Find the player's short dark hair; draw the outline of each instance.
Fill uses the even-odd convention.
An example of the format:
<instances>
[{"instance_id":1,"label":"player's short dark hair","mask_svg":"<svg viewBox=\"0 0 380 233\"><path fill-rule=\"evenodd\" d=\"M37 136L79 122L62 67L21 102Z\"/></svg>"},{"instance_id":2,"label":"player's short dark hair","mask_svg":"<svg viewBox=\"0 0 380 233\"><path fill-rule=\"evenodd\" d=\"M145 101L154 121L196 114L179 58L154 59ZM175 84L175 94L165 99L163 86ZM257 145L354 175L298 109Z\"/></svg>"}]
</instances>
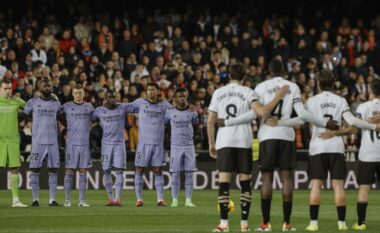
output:
<instances>
[{"instance_id":1,"label":"player's short dark hair","mask_svg":"<svg viewBox=\"0 0 380 233\"><path fill-rule=\"evenodd\" d=\"M270 73L275 74L282 74L284 69L283 66L283 64L281 60L277 58L275 58L271 60L268 65L269 71Z\"/></svg>"},{"instance_id":2,"label":"player's short dark hair","mask_svg":"<svg viewBox=\"0 0 380 233\"><path fill-rule=\"evenodd\" d=\"M187 93L187 90L184 88L177 88L175 91L174 95L176 95L178 93Z\"/></svg>"},{"instance_id":3,"label":"player's short dark hair","mask_svg":"<svg viewBox=\"0 0 380 233\"><path fill-rule=\"evenodd\" d=\"M147 85L147 89L149 86L152 86L156 88L158 91L159 87L157 83L150 82L152 83L148 83Z\"/></svg>"},{"instance_id":4,"label":"player's short dark hair","mask_svg":"<svg viewBox=\"0 0 380 233\"><path fill-rule=\"evenodd\" d=\"M116 96L116 95L115 91L110 90L106 92L106 96L113 95L111 96Z\"/></svg>"},{"instance_id":5,"label":"player's short dark hair","mask_svg":"<svg viewBox=\"0 0 380 233\"><path fill-rule=\"evenodd\" d=\"M12 83L10 79L6 78L2 78L4 79L0 80L0 86L2 86L4 84L11 84Z\"/></svg>"},{"instance_id":6,"label":"player's short dark hair","mask_svg":"<svg viewBox=\"0 0 380 233\"><path fill-rule=\"evenodd\" d=\"M376 96L380 96L380 79L376 78L371 81L369 86L372 93Z\"/></svg>"},{"instance_id":7,"label":"player's short dark hair","mask_svg":"<svg viewBox=\"0 0 380 233\"><path fill-rule=\"evenodd\" d=\"M41 80L41 84L45 83L50 84L50 79L48 78L44 78Z\"/></svg>"},{"instance_id":8,"label":"player's short dark hair","mask_svg":"<svg viewBox=\"0 0 380 233\"><path fill-rule=\"evenodd\" d=\"M233 64L229 65L228 70L229 76L230 74L231 79L241 81L245 78L246 72L246 70L243 64L241 63L235 63L237 64Z\"/></svg>"},{"instance_id":9,"label":"player's short dark hair","mask_svg":"<svg viewBox=\"0 0 380 233\"><path fill-rule=\"evenodd\" d=\"M76 84L73 89L74 89L78 90L83 89L83 85L81 84Z\"/></svg>"},{"instance_id":10,"label":"player's short dark hair","mask_svg":"<svg viewBox=\"0 0 380 233\"><path fill-rule=\"evenodd\" d=\"M316 76L316 78L319 84L319 86L322 90L326 90L333 89L335 81L335 78L334 73L328 70L323 70L319 72L318 72Z\"/></svg>"}]
</instances>

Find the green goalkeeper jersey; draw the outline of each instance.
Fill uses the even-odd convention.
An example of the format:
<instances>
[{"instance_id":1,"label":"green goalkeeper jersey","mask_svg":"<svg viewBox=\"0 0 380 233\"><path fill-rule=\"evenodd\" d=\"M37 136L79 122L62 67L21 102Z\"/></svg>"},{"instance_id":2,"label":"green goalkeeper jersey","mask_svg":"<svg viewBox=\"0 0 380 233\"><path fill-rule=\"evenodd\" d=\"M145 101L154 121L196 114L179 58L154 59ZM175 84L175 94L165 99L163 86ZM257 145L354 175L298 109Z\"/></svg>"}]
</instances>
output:
<instances>
[{"instance_id":1,"label":"green goalkeeper jersey","mask_svg":"<svg viewBox=\"0 0 380 233\"><path fill-rule=\"evenodd\" d=\"M25 102L21 99L16 97L8 98L0 97L0 143L19 143L20 140L18 126L18 117L19 109L25 107Z\"/></svg>"}]
</instances>

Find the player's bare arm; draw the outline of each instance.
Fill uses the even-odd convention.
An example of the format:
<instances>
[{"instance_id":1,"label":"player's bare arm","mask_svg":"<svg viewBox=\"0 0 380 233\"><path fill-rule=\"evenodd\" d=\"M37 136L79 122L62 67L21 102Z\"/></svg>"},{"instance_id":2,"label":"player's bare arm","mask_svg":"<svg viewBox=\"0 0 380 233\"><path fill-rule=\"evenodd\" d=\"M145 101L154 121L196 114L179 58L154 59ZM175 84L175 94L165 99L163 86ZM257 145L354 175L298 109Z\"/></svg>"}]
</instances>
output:
<instances>
[{"instance_id":1,"label":"player's bare arm","mask_svg":"<svg viewBox=\"0 0 380 233\"><path fill-rule=\"evenodd\" d=\"M215 145L215 125L217 122L217 114L214 112L209 112L208 115L207 129L209 148L209 153L211 157L216 159L217 155Z\"/></svg>"},{"instance_id":2,"label":"player's bare arm","mask_svg":"<svg viewBox=\"0 0 380 233\"><path fill-rule=\"evenodd\" d=\"M320 134L319 133L319 138L324 139L324 140L332 138L332 137L341 136L355 134L359 131L359 129L352 126L348 126L350 127L346 127L339 130L327 130Z\"/></svg>"},{"instance_id":3,"label":"player's bare arm","mask_svg":"<svg viewBox=\"0 0 380 233\"><path fill-rule=\"evenodd\" d=\"M65 127L67 127L67 122L66 115L65 113L61 113L57 115L57 121L60 123Z\"/></svg>"},{"instance_id":4,"label":"player's bare arm","mask_svg":"<svg viewBox=\"0 0 380 233\"><path fill-rule=\"evenodd\" d=\"M252 122L257 116L264 117L268 116L271 111L275 108L280 100L287 94L289 90L289 86L287 85L282 86L284 87L279 88L276 92L275 97L266 105L261 104L257 101L253 102L251 106L251 111L249 111L235 118L229 120L227 124L226 125L225 119L221 119L221 118L217 120L217 123L219 127L229 126L236 125L244 124Z\"/></svg>"},{"instance_id":5,"label":"player's bare arm","mask_svg":"<svg viewBox=\"0 0 380 233\"><path fill-rule=\"evenodd\" d=\"M380 122L380 113L375 114L373 117L368 118L368 122L370 123L379 124Z\"/></svg>"},{"instance_id":6,"label":"player's bare arm","mask_svg":"<svg viewBox=\"0 0 380 233\"><path fill-rule=\"evenodd\" d=\"M284 87L279 88L276 92L275 96L267 105L263 105L257 101L253 102L251 106L252 110L254 110L258 116L263 117L265 117L269 115L272 110L276 107L278 103L289 91L289 86L287 85L282 86Z\"/></svg>"}]
</instances>

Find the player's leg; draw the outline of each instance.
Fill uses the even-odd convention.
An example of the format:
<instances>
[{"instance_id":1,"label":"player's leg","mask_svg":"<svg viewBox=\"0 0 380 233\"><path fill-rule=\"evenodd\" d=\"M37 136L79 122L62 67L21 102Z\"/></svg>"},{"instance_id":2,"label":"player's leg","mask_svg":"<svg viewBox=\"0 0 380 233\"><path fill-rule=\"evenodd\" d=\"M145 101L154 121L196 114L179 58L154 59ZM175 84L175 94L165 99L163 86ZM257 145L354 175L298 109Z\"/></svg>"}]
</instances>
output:
<instances>
[{"instance_id":1,"label":"player's leg","mask_svg":"<svg viewBox=\"0 0 380 233\"><path fill-rule=\"evenodd\" d=\"M293 191L292 172L291 170L281 170L280 173L280 178L282 182L283 186L282 190L283 204L283 231L293 231L296 229L291 225L290 221L292 210Z\"/></svg>"},{"instance_id":2,"label":"player's leg","mask_svg":"<svg viewBox=\"0 0 380 233\"><path fill-rule=\"evenodd\" d=\"M310 222L308 226L306 228L307 231L314 231L318 230L318 219L319 209L321 202L321 189L323 185L323 181L320 179L316 179L314 178L310 180L310 185L311 187L309 199L309 208Z\"/></svg>"},{"instance_id":3,"label":"player's leg","mask_svg":"<svg viewBox=\"0 0 380 233\"><path fill-rule=\"evenodd\" d=\"M114 184L115 188L115 192L114 205L117 206L121 206L121 194L124 182L124 178L123 175L124 169L114 169L115 176L115 180Z\"/></svg>"},{"instance_id":4,"label":"player's leg","mask_svg":"<svg viewBox=\"0 0 380 233\"><path fill-rule=\"evenodd\" d=\"M90 148L89 145L83 145L85 146L81 146L81 150L79 162L79 202L78 206L83 207L87 207L91 206L85 201L85 193L87 186L87 170L92 167L91 154Z\"/></svg>"},{"instance_id":5,"label":"player's leg","mask_svg":"<svg viewBox=\"0 0 380 233\"><path fill-rule=\"evenodd\" d=\"M53 207L58 206L62 206L56 202L56 194L58 181L57 172L57 168L48 168L49 181L49 206Z\"/></svg>"},{"instance_id":6,"label":"player's leg","mask_svg":"<svg viewBox=\"0 0 380 233\"><path fill-rule=\"evenodd\" d=\"M344 187L344 180L340 180L334 179L332 181L332 185L334 192L334 196L335 204L337 209L338 219L338 229L341 230L347 230L346 221L345 223L346 211L346 197Z\"/></svg>"},{"instance_id":7,"label":"player's leg","mask_svg":"<svg viewBox=\"0 0 380 233\"><path fill-rule=\"evenodd\" d=\"M115 178L115 184L114 182L115 190L115 197L114 202L115 206L121 206L121 194L123 187L124 182L124 178L123 174L125 169L126 169L126 152L125 145L126 144L122 143L121 144L115 145L113 152L112 167L114 168Z\"/></svg>"},{"instance_id":8,"label":"player's leg","mask_svg":"<svg viewBox=\"0 0 380 233\"><path fill-rule=\"evenodd\" d=\"M87 169L85 168L80 168L79 171L79 201L78 206L83 207L89 207L90 205L86 202L84 196L85 198L85 193L87 185Z\"/></svg>"},{"instance_id":9,"label":"player's leg","mask_svg":"<svg viewBox=\"0 0 380 233\"><path fill-rule=\"evenodd\" d=\"M35 144L37 143L32 143L32 148L30 158L30 162L29 167L31 171L30 176L30 184L32 192L32 195L33 201L31 205L33 207L38 207L39 205L39 180L40 172L44 159L46 155L46 149L43 145Z\"/></svg>"},{"instance_id":10,"label":"player's leg","mask_svg":"<svg viewBox=\"0 0 380 233\"><path fill-rule=\"evenodd\" d=\"M323 185L323 180L327 179L328 173L328 160L324 154L313 155L309 156L308 165L308 175L310 182L311 189L309 199L309 206L310 222L308 226L307 226L305 230L310 231L318 231L318 220L319 210L321 202L321 189Z\"/></svg>"},{"instance_id":11,"label":"player's leg","mask_svg":"<svg viewBox=\"0 0 380 233\"><path fill-rule=\"evenodd\" d=\"M154 174L154 179L155 177L154 183L157 195L157 206L166 206L166 204L164 200L164 180L162 172L162 168L164 167L160 167L152 166L152 170Z\"/></svg>"},{"instance_id":12,"label":"player's leg","mask_svg":"<svg viewBox=\"0 0 380 233\"><path fill-rule=\"evenodd\" d=\"M272 195L273 172L277 165L277 156L278 146L275 140L268 140L260 142L259 153L259 164L261 172L262 178L262 184L260 192L261 196L261 210L263 219L263 223L255 231L264 231L271 230L270 219L270 214Z\"/></svg>"},{"instance_id":13,"label":"player's leg","mask_svg":"<svg viewBox=\"0 0 380 233\"><path fill-rule=\"evenodd\" d=\"M101 150L101 160L103 172L103 184L108 197L108 200L106 206L113 206L113 185L111 173L111 156L113 149L113 145L109 145L104 143L102 143Z\"/></svg>"},{"instance_id":14,"label":"player's leg","mask_svg":"<svg viewBox=\"0 0 380 233\"><path fill-rule=\"evenodd\" d=\"M137 202L136 200L136 206L141 207L143 206L143 198L142 194L143 186L143 176L145 168L144 167L140 167L136 166L135 169L135 190Z\"/></svg>"},{"instance_id":15,"label":"player's leg","mask_svg":"<svg viewBox=\"0 0 380 233\"><path fill-rule=\"evenodd\" d=\"M277 140L278 150L278 166L280 170L280 178L283 184L282 192L283 200L283 217L284 215L282 231L292 231L297 230L291 225L290 221L292 210L293 191L292 172L296 164L296 151L294 142L290 141L281 140Z\"/></svg>"},{"instance_id":16,"label":"player's leg","mask_svg":"<svg viewBox=\"0 0 380 233\"><path fill-rule=\"evenodd\" d=\"M135 184L134 182L136 197L137 201L136 202L136 206L141 207L143 206L143 198L142 194L143 188L143 176L145 168L146 167L148 166L151 156L151 151L147 150L150 149L145 147L147 146L142 143L138 143L137 149L135 153Z\"/></svg>"},{"instance_id":17,"label":"player's leg","mask_svg":"<svg viewBox=\"0 0 380 233\"><path fill-rule=\"evenodd\" d=\"M173 146L171 146L170 158L170 162L171 182L171 186L172 202L171 207L177 207L178 205L178 195L180 188L180 179L181 171L184 169L181 169L181 161L183 156L181 149Z\"/></svg>"},{"instance_id":18,"label":"player's leg","mask_svg":"<svg viewBox=\"0 0 380 233\"><path fill-rule=\"evenodd\" d=\"M12 203L12 207L28 207L20 201L19 196L19 167L12 167L14 168L10 168L11 176L11 180L12 198L13 198Z\"/></svg>"},{"instance_id":19,"label":"player's leg","mask_svg":"<svg viewBox=\"0 0 380 233\"><path fill-rule=\"evenodd\" d=\"M376 181L376 173L380 176L380 173L376 172L376 164L380 164L375 162L366 162L358 161L357 179L358 181L359 187L357 199L357 213L358 221L353 227L354 230L366 230L366 211L368 204L368 196L370 189L370 185Z\"/></svg>"},{"instance_id":20,"label":"player's leg","mask_svg":"<svg viewBox=\"0 0 380 233\"><path fill-rule=\"evenodd\" d=\"M220 222L213 231L216 232L223 232L229 230L228 222L228 218L230 195L230 191L231 173L237 170L237 155L233 154L233 148L223 148L218 150L217 151L217 169L219 172L219 183L218 202L220 213Z\"/></svg>"},{"instance_id":21,"label":"player's leg","mask_svg":"<svg viewBox=\"0 0 380 233\"><path fill-rule=\"evenodd\" d=\"M46 146L47 150L47 160L49 179L49 191L50 195L49 202L49 206L53 207L58 206L62 206L56 202L56 194L58 183L58 177L57 173L60 163L59 149L58 144L56 145L48 145Z\"/></svg>"},{"instance_id":22,"label":"player's leg","mask_svg":"<svg viewBox=\"0 0 380 233\"><path fill-rule=\"evenodd\" d=\"M6 150L0 153L4 153L5 152L5 156L8 157L8 166L10 167L11 177L11 187L13 200L12 203L12 207L27 207L27 205L24 205L19 199L19 167L21 166L20 159L20 148L18 143L8 143L5 145L0 145L0 146L4 146L3 151L4 149Z\"/></svg>"},{"instance_id":23,"label":"player's leg","mask_svg":"<svg viewBox=\"0 0 380 233\"><path fill-rule=\"evenodd\" d=\"M252 163L252 149L237 149L238 164L239 181L241 188L240 202L241 206L241 221L240 225L241 229L241 232L247 232L251 230L248 223L248 219L250 210L251 202L251 175L253 166Z\"/></svg>"},{"instance_id":24,"label":"player's leg","mask_svg":"<svg viewBox=\"0 0 380 233\"><path fill-rule=\"evenodd\" d=\"M71 205L71 193L73 182L73 178L75 170L74 169L66 168L65 170L64 185L65 197L65 201L64 206L66 207L70 207Z\"/></svg>"},{"instance_id":25,"label":"player's leg","mask_svg":"<svg viewBox=\"0 0 380 233\"><path fill-rule=\"evenodd\" d=\"M162 172L163 166L165 165L164 150L162 143L161 145L152 145L152 150L151 148L152 154L151 162L153 173L154 171L154 177L155 179L154 184L156 189L157 195L157 205L160 206L166 206L166 204L164 200L164 178Z\"/></svg>"},{"instance_id":26,"label":"player's leg","mask_svg":"<svg viewBox=\"0 0 380 233\"><path fill-rule=\"evenodd\" d=\"M65 149L65 174L64 181L65 201L64 206L66 207L70 207L71 205L71 192L73 184L73 179L75 171L77 167L79 154L78 153L78 147L73 145L68 142L67 143Z\"/></svg>"},{"instance_id":27,"label":"player's leg","mask_svg":"<svg viewBox=\"0 0 380 233\"><path fill-rule=\"evenodd\" d=\"M358 220L356 224L353 227L354 230L365 230L366 228L366 211L368 204L368 195L371 188L370 185L366 184L361 184L363 185L359 185L357 200L357 216Z\"/></svg>"},{"instance_id":28,"label":"player's leg","mask_svg":"<svg viewBox=\"0 0 380 233\"><path fill-rule=\"evenodd\" d=\"M193 183L194 173L197 169L196 164L195 152L194 147L190 148L186 148L185 151L185 156L183 161L183 165L185 174L185 189L186 197L185 206L188 207L193 207L197 206L192 203Z\"/></svg>"},{"instance_id":29,"label":"player's leg","mask_svg":"<svg viewBox=\"0 0 380 233\"><path fill-rule=\"evenodd\" d=\"M273 171L261 171L262 177L262 184L260 192L261 200L261 209L263 220L263 222L258 229L255 229L258 231L267 229L271 229L270 220L270 213L271 207L272 193L273 173Z\"/></svg>"},{"instance_id":30,"label":"player's leg","mask_svg":"<svg viewBox=\"0 0 380 233\"><path fill-rule=\"evenodd\" d=\"M248 223L248 219L250 210L251 202L251 194L252 196L251 189L251 175L246 173L239 173L239 181L241 188L240 200L241 208L241 220L240 224L241 228L241 231L244 232L250 231L250 228Z\"/></svg>"},{"instance_id":31,"label":"player's leg","mask_svg":"<svg viewBox=\"0 0 380 233\"><path fill-rule=\"evenodd\" d=\"M330 172L332 181L332 185L334 192L334 198L338 216L338 230L347 230L348 228L345 221L346 213L346 196L344 188L344 183L346 176L346 170L347 172L344 156L343 154L329 154L330 168Z\"/></svg>"},{"instance_id":32,"label":"player's leg","mask_svg":"<svg viewBox=\"0 0 380 233\"><path fill-rule=\"evenodd\" d=\"M218 226L214 229L214 232L224 231L228 231L229 226L228 225L228 215L229 209L230 193L229 193L231 178L231 173L229 172L219 172L219 187L218 198L218 202L220 213L220 222Z\"/></svg>"}]
</instances>

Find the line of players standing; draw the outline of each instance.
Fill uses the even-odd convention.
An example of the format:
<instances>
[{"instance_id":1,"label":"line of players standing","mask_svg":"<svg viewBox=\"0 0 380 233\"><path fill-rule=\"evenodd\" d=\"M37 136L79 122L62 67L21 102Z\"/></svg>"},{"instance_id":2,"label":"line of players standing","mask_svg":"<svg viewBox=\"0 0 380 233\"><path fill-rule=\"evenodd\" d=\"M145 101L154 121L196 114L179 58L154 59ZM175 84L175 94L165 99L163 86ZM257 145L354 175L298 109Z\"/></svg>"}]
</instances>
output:
<instances>
[{"instance_id":1,"label":"line of players standing","mask_svg":"<svg viewBox=\"0 0 380 233\"><path fill-rule=\"evenodd\" d=\"M57 170L60 166L57 135L58 137L57 120L67 127L67 139L65 151L65 176L64 180L65 200L64 206L69 207L71 203L70 193L73 185L73 177L75 170L79 169L79 206L86 207L90 206L85 200L85 193L87 182L86 172L92 166L89 142L91 124L100 124L103 131L101 147L101 162L104 173L103 178L103 183L108 196L107 206L121 206L121 194L124 182L123 172L126 168L126 150L124 140L124 132L127 113L136 114L139 119L139 128L138 145L135 158L135 190L137 199L136 206L144 206L142 195L143 185L143 174L146 167L151 166L154 173L154 183L157 193L157 206L166 206L164 199L164 181L162 169L165 164L164 150L163 145L165 125L171 125L171 149L170 170L172 174L172 194L173 200L171 206L178 207L178 194L180 186L180 172L184 170L185 176L186 202L184 206L195 207L191 200L193 181L193 173L196 169L194 145L193 140L193 124L198 124L198 114L187 105L187 90L180 88L175 93L176 107L172 107L169 103L158 99L158 84L150 83L147 87L147 99L140 98L131 103L117 103L113 92L107 92L105 104L94 109L90 103L84 102L84 88L80 85L76 85L73 91L74 100L63 105L52 95L50 81L46 79L41 82L41 97L30 99L23 110L20 120L29 117L33 117L32 140L32 147L30 165L31 172L30 181L33 198L32 207L39 207L39 179L41 167L47 162L49 177L49 189L50 195L49 206L61 206L56 201L57 179ZM116 179L112 180L112 171L113 171Z\"/></svg>"}]
</instances>

